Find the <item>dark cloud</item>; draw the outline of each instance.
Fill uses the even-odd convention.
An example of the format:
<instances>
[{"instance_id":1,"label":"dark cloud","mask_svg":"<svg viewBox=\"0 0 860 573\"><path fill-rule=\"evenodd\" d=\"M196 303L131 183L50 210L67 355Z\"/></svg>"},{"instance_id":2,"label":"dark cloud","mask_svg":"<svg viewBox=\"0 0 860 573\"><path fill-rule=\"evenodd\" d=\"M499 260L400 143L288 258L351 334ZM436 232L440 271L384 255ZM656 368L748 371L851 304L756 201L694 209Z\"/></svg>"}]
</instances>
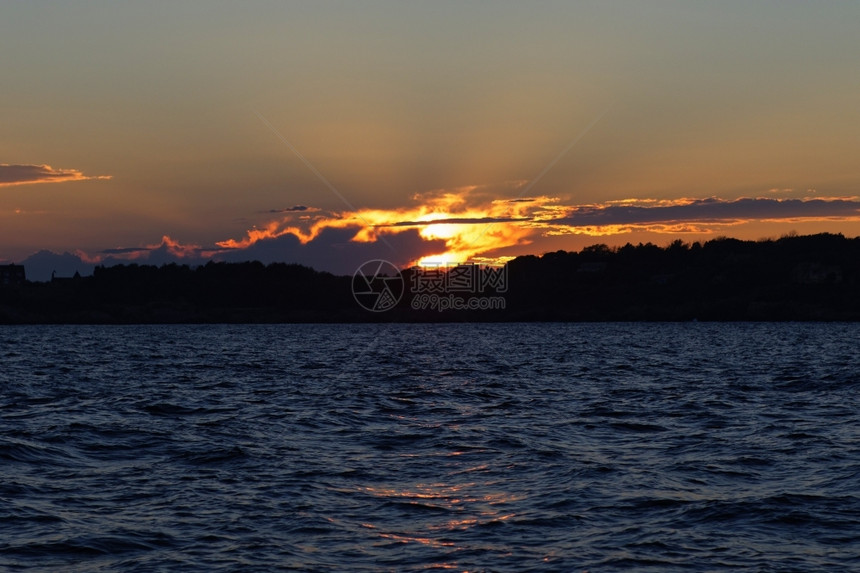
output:
<instances>
[{"instance_id":1,"label":"dark cloud","mask_svg":"<svg viewBox=\"0 0 860 573\"><path fill-rule=\"evenodd\" d=\"M117 254L126 254L143 252L147 252L153 249L147 247L129 247L125 248L114 248L104 249L98 252L101 254L114 255Z\"/></svg>"},{"instance_id":2,"label":"dark cloud","mask_svg":"<svg viewBox=\"0 0 860 573\"><path fill-rule=\"evenodd\" d=\"M211 258L204 255L201 250L189 247L184 248L180 254L168 244L164 243L153 249L149 250L145 258L138 261L130 261L145 264L160 266L161 265L175 263L193 266L204 264Z\"/></svg>"},{"instance_id":3,"label":"dark cloud","mask_svg":"<svg viewBox=\"0 0 860 573\"><path fill-rule=\"evenodd\" d=\"M799 199L745 198L734 200L707 198L676 204L638 205L612 204L577 208L565 217L541 221L548 226L596 226L671 223L713 223L758 220L778 220L844 218L860 217L860 202L852 199Z\"/></svg>"},{"instance_id":4,"label":"dark cloud","mask_svg":"<svg viewBox=\"0 0 860 573\"><path fill-rule=\"evenodd\" d=\"M419 258L446 250L444 241L428 241L422 238L415 229L391 235L386 235L387 244L381 241L369 242L358 242L350 240L355 236L356 229L327 228L322 230L314 240L302 244L296 236L289 233L276 238L259 240L248 247L218 254L214 259L236 262L258 260L267 264L273 262L286 262L303 264L318 270L340 275L352 275L360 265L369 260L380 259L389 261L396 265L403 266Z\"/></svg>"},{"instance_id":5,"label":"dark cloud","mask_svg":"<svg viewBox=\"0 0 860 573\"><path fill-rule=\"evenodd\" d=\"M48 165L8 164L0 164L0 186L8 186L41 183L51 183L97 179L110 179L112 176L87 176L78 170L72 169L55 169Z\"/></svg>"},{"instance_id":6,"label":"dark cloud","mask_svg":"<svg viewBox=\"0 0 860 573\"><path fill-rule=\"evenodd\" d=\"M489 224L503 222L522 222L531 221L531 218L504 218L485 217L481 218L451 218L437 219L429 221L404 221L387 224L376 225L376 227L407 227L411 226L420 227L442 224Z\"/></svg>"},{"instance_id":7,"label":"dark cloud","mask_svg":"<svg viewBox=\"0 0 860 573\"><path fill-rule=\"evenodd\" d=\"M422 238L414 228L396 234L386 235L386 241L362 242L352 240L356 234L356 228L325 228L311 241L303 243L293 234L287 233L278 237L261 239L244 248L198 247L180 245L171 239L165 238L159 246L103 249L99 254L106 255L99 264L110 266L121 264L161 265L175 263L193 266L203 264L210 260L232 262L259 261L265 264L277 262L297 263L339 275L352 275L360 265L369 260L380 259L389 261L396 265L404 266L422 257L445 251L445 242L440 240L430 241Z\"/></svg>"},{"instance_id":8,"label":"dark cloud","mask_svg":"<svg viewBox=\"0 0 860 573\"><path fill-rule=\"evenodd\" d=\"M71 277L76 273L85 276L93 274L94 265L83 261L80 256L66 252L62 254L57 254L46 250L42 250L29 256L21 262L24 266L27 279L31 281L41 282L50 281L52 276L61 277Z\"/></svg>"},{"instance_id":9,"label":"dark cloud","mask_svg":"<svg viewBox=\"0 0 860 573\"><path fill-rule=\"evenodd\" d=\"M317 210L303 205L297 205L288 208L276 209L271 209L265 212L272 214L286 213L299 212L312 211Z\"/></svg>"},{"instance_id":10,"label":"dark cloud","mask_svg":"<svg viewBox=\"0 0 860 573\"><path fill-rule=\"evenodd\" d=\"M519 229L520 234L511 235L518 241L523 232L537 235L547 228L562 232L581 232L577 229L615 226L629 230L638 227L655 229L663 227L674 232L699 232L710 224L729 224L756 221L780 221L842 219L860 220L860 200L853 198L824 198L784 199L766 197L729 200L716 198L669 200L635 200L577 207L559 205L554 208L565 211L565 216L545 220L546 210L532 217L450 217L433 221L398 221L376 228L389 230L373 241L359 241L361 226L349 227L334 226L321 228L311 241L304 242L290 231L270 238L257 238L252 244L233 247L185 245L165 236L160 244L141 247L108 248L100 252L102 264L107 266L132 263L158 265L173 263L193 265L205 264L209 260L236 262L256 260L267 264L275 262L297 263L340 275L351 275L363 262L381 258L401 267L421 258L450 250L445 240L427 240L419 234L420 228L428 225L461 224L466 225L508 223L509 229ZM53 269L70 275L79 268L84 274L93 268L74 255L43 253L28 261L28 275L35 280L48 280Z\"/></svg>"}]
</instances>

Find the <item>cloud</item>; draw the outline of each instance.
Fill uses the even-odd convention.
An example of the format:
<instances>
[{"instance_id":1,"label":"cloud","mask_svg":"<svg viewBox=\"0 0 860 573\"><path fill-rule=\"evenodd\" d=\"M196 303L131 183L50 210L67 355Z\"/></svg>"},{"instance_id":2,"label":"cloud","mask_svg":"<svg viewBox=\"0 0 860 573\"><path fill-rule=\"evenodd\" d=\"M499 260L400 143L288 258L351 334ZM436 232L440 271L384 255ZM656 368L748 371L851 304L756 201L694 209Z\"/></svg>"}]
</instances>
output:
<instances>
[{"instance_id":1,"label":"cloud","mask_svg":"<svg viewBox=\"0 0 860 573\"><path fill-rule=\"evenodd\" d=\"M288 208L276 209L270 209L265 213L273 214L301 212L311 212L318 211L318 209L302 205L297 205Z\"/></svg>"},{"instance_id":2,"label":"cloud","mask_svg":"<svg viewBox=\"0 0 860 573\"><path fill-rule=\"evenodd\" d=\"M831 198L745 198L730 200L718 198L626 199L586 205L564 204L558 197L494 198L479 190L483 187L473 186L449 191L439 191L415 197L416 206L391 209L362 209L352 212L325 212L316 210L313 216L297 222L290 213L246 232L244 237L220 241L210 249L183 245L165 236L161 247L180 257L210 257L226 260L251 260L300 262L321 269L342 271L361 257L373 256L404 265L438 262L459 262L492 257L506 249L528 245L543 237L571 234L595 236L621 235L641 231L665 234L709 234L719 227L755 221L860 220L860 201L855 197Z\"/></svg>"},{"instance_id":3,"label":"cloud","mask_svg":"<svg viewBox=\"0 0 860 573\"><path fill-rule=\"evenodd\" d=\"M164 235L159 243L152 244L140 247L127 247L109 248L99 251L97 255L91 259L95 262L106 260L103 255L108 255L111 261L124 262L140 262L152 264L167 262L198 260L204 261L222 251L217 247L204 247L193 244L183 244L169 236Z\"/></svg>"},{"instance_id":4,"label":"cloud","mask_svg":"<svg viewBox=\"0 0 860 573\"><path fill-rule=\"evenodd\" d=\"M273 262L291 262L310 266L318 270L325 271L340 275L352 275L364 261L379 259L387 260L398 266L404 267L413 261L445 249L445 242L438 240L425 240L414 228L389 237L387 242L377 241L362 242L353 240L357 229L327 228L321 230L313 240L304 243L297 237L290 233L271 238L260 239L248 247L219 253L214 256L215 260L236 261L258 260L267 264Z\"/></svg>"},{"instance_id":5,"label":"cloud","mask_svg":"<svg viewBox=\"0 0 860 573\"><path fill-rule=\"evenodd\" d=\"M154 265L173 263L195 265L204 264L209 260L233 262L256 260L268 264L274 262L286 262L303 264L319 270L344 275L353 273L362 262L375 259L383 259L399 266L406 266L411 262L435 252L445 249L445 243L441 241L425 240L415 229L407 230L390 237L387 243L379 241L354 241L358 228L336 228L331 227L321 229L312 240L305 240L290 232L255 239L252 243L237 248L205 247L181 243L165 235L160 243L141 247L125 247L104 249L94 256L78 253L78 258L92 265L99 264L107 266L132 263Z\"/></svg>"},{"instance_id":6,"label":"cloud","mask_svg":"<svg viewBox=\"0 0 860 573\"><path fill-rule=\"evenodd\" d=\"M63 277L71 277L76 273L84 276L93 274L93 265L77 254L69 253L58 254L45 250L32 254L22 262L25 268L27 280L42 282L51 280L52 276Z\"/></svg>"},{"instance_id":7,"label":"cloud","mask_svg":"<svg viewBox=\"0 0 860 573\"><path fill-rule=\"evenodd\" d=\"M459 224L484 224L502 222L517 222L530 221L530 218L496 217L451 217L449 218L443 218L421 221L398 221L390 223L385 223L377 225L377 227L426 227L432 225Z\"/></svg>"},{"instance_id":8,"label":"cloud","mask_svg":"<svg viewBox=\"0 0 860 573\"><path fill-rule=\"evenodd\" d=\"M496 199L487 193L487 186L468 186L450 190L440 190L413 197L416 205L392 209L361 209L350 212L317 212L313 217L297 222L288 216L248 230L245 237L220 241L216 244L223 249L247 250L259 241L273 239L287 235L295 236L304 244L314 241L325 229L341 229L349 231L350 241L356 243L391 243L393 237L412 229L426 242L443 246L437 251L407 262L411 264L431 261L465 261L490 250L526 244L533 231L517 223L529 223L537 214L549 218L551 211L544 212L542 207L558 200L546 197L534 197L523 200Z\"/></svg>"},{"instance_id":9,"label":"cloud","mask_svg":"<svg viewBox=\"0 0 860 573\"><path fill-rule=\"evenodd\" d=\"M644 200L632 200L593 205L569 207L565 215L558 218L542 221L540 225L551 227L554 232L583 232L589 229L619 226L630 229L642 227L654 227L659 229L662 224L671 233L677 225L694 225L698 228L708 224L739 224L755 221L778 222L793 222L805 220L860 220L860 202L857 197L824 199L820 198L810 199L745 198L726 200L712 197L701 199L681 199L670 201Z\"/></svg>"},{"instance_id":10,"label":"cloud","mask_svg":"<svg viewBox=\"0 0 860 573\"><path fill-rule=\"evenodd\" d=\"M651 199L633 198L593 204L572 204L554 197L494 198L472 187L415 196L416 205L391 209L364 209L338 212L315 209L292 209L247 231L243 237L223 239L210 246L186 244L165 235L160 242L144 246L108 248L92 256L78 255L88 263L112 264L126 262L161 264L168 262L203 264L206 260L280 262L298 263L338 274L351 274L360 263L373 259L385 259L401 267L434 262L454 263L475 260L502 262L526 246L558 235L612 236L645 231L669 235L714 233L726 226L755 222L860 221L860 197L783 198L771 196L735 199L707 198Z\"/></svg>"},{"instance_id":11,"label":"cloud","mask_svg":"<svg viewBox=\"0 0 860 573\"><path fill-rule=\"evenodd\" d=\"M6 164L0 164L0 187L7 186L42 183L58 183L62 182L107 179L112 179L110 175L94 176L88 176L76 169L56 169L48 165Z\"/></svg>"},{"instance_id":12,"label":"cloud","mask_svg":"<svg viewBox=\"0 0 860 573\"><path fill-rule=\"evenodd\" d=\"M115 255L122 255L135 254L145 252L149 252L151 249L147 247L127 247L125 248L110 248L99 251L100 254Z\"/></svg>"}]
</instances>

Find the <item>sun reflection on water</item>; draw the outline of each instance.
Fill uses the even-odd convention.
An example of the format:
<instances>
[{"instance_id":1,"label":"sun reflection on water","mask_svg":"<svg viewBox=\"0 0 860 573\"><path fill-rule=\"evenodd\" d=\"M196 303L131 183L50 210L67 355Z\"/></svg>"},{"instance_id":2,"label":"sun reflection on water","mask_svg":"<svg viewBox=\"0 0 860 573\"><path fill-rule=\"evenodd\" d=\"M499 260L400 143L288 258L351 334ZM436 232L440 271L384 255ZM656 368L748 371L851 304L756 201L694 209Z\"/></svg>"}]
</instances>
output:
<instances>
[{"instance_id":1,"label":"sun reflection on water","mask_svg":"<svg viewBox=\"0 0 860 573\"><path fill-rule=\"evenodd\" d=\"M475 549L475 540L463 540L464 534L473 528L501 523L515 517L516 513L509 511L509 504L522 498L497 489L495 482L484 482L470 481L463 483L418 483L406 488L367 486L358 488L361 493L368 494L383 502L393 502L415 507L416 511L438 510L438 518L428 517L423 512L415 530L393 530L382 523L366 521L361 524L363 528L371 530L382 540L404 543L414 543L437 549L444 549L444 554L426 568L449 569L458 569L457 562L450 559L451 555L469 549ZM469 471L480 471L485 465L469 468ZM485 541L481 549L493 549ZM452 517L451 512L457 513Z\"/></svg>"}]
</instances>

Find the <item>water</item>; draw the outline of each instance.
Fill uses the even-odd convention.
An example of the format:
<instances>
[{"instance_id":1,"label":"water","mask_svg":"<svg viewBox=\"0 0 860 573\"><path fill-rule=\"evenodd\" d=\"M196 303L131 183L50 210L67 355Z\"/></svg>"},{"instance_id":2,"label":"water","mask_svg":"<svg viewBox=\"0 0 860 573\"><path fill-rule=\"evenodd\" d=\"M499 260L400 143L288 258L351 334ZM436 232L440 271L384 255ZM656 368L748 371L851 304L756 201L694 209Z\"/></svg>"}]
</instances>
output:
<instances>
[{"instance_id":1,"label":"water","mask_svg":"<svg viewBox=\"0 0 860 573\"><path fill-rule=\"evenodd\" d=\"M79 327L5 327L0 333L0 569L87 571L241 570L354 571L771 571L860 571L860 434L858 349L860 325L834 324L702 324L338 325Z\"/></svg>"}]
</instances>

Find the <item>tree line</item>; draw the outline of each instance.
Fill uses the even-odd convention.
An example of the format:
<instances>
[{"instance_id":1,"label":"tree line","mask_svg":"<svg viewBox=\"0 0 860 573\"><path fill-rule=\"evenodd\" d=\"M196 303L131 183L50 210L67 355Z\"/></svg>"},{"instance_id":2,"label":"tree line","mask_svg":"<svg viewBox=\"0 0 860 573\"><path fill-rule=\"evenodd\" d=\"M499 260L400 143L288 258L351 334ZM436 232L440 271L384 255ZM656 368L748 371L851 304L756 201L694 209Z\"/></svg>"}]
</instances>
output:
<instances>
[{"instance_id":1,"label":"tree line","mask_svg":"<svg viewBox=\"0 0 860 573\"><path fill-rule=\"evenodd\" d=\"M435 293L464 298L495 296L504 300L504 308L466 310L418 308L414 305L414 269L402 270L403 287L396 305L384 312L371 312L360 306L353 294L353 277L337 276L297 264L248 262L244 263L211 262L197 267L179 264L98 266L92 276L59 279L49 282L0 286L0 323L97 323L454 321L799 320L860 320L860 238L847 238L837 233L802 236L792 235L773 240L745 241L723 237L701 243L677 240L664 248L650 243L615 247L599 244L574 252L561 251L518 257L507 264L505 282L480 293Z\"/></svg>"}]
</instances>

